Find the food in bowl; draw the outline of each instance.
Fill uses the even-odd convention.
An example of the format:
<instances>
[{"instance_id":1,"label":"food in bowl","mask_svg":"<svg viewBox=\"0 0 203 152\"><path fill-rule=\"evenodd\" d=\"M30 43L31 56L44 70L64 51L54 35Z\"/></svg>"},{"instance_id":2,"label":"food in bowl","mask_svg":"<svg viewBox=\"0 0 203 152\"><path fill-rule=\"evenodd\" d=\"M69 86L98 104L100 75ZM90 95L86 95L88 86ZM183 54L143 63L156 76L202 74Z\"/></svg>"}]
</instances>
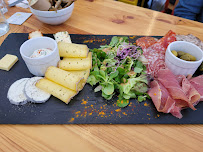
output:
<instances>
[{"instance_id":1,"label":"food in bowl","mask_svg":"<svg viewBox=\"0 0 203 152\"><path fill-rule=\"evenodd\" d=\"M49 1L51 4L52 5L50 9L49 10L49 11L53 11L60 10L67 7L71 5L75 0L59 0L57 1L53 0L49 0Z\"/></svg>"},{"instance_id":2,"label":"food in bowl","mask_svg":"<svg viewBox=\"0 0 203 152\"><path fill-rule=\"evenodd\" d=\"M57 0L59 1L53 0L29 0L29 6L30 6L34 9L44 11L55 11L60 10L67 7L71 5L75 0Z\"/></svg>"},{"instance_id":3,"label":"food in bowl","mask_svg":"<svg viewBox=\"0 0 203 152\"><path fill-rule=\"evenodd\" d=\"M45 11L49 10L50 6L51 8L51 3L47 0L29 0L29 5L33 8L38 10Z\"/></svg>"},{"instance_id":4,"label":"food in bowl","mask_svg":"<svg viewBox=\"0 0 203 152\"><path fill-rule=\"evenodd\" d=\"M59 53L56 41L54 39L47 37L36 37L38 38L33 38L26 41L21 45L20 49L20 53L28 68L29 72L36 76L44 76L45 73L47 68L50 66L57 66L58 61L60 60ZM48 48L52 50L53 51L49 51L49 54L44 55L40 57L35 57L33 58L31 57L36 50L39 50L43 48Z\"/></svg>"},{"instance_id":5,"label":"food in bowl","mask_svg":"<svg viewBox=\"0 0 203 152\"><path fill-rule=\"evenodd\" d=\"M182 51L178 51L172 50L172 52L171 50L172 54L181 59L187 61L196 61L196 58L192 55L188 53L186 53Z\"/></svg>"},{"instance_id":6,"label":"food in bowl","mask_svg":"<svg viewBox=\"0 0 203 152\"><path fill-rule=\"evenodd\" d=\"M203 51L197 46L189 42L181 41L177 41L170 43L168 47L167 48L165 56L165 60L166 66L174 73L172 74L179 75L183 75L187 76L189 75L193 75L202 62L203 60ZM182 55L185 53L188 53L196 58L196 61L186 61L175 56L172 52L172 50L176 50L183 51L179 53Z\"/></svg>"},{"instance_id":7,"label":"food in bowl","mask_svg":"<svg viewBox=\"0 0 203 152\"><path fill-rule=\"evenodd\" d=\"M196 45L203 51L203 42L197 37L191 34L187 34L189 35L176 35L176 40L179 41L183 41L190 42ZM202 63L199 68L200 71L203 71L203 63Z\"/></svg>"},{"instance_id":8,"label":"food in bowl","mask_svg":"<svg viewBox=\"0 0 203 152\"><path fill-rule=\"evenodd\" d=\"M44 23L52 25L58 25L63 23L69 19L72 14L72 12L74 8L74 3L71 4L71 5L65 8L59 10L53 11L43 11L35 9L34 8L30 6L30 9L33 14L37 17L37 19Z\"/></svg>"},{"instance_id":9,"label":"food in bowl","mask_svg":"<svg viewBox=\"0 0 203 152\"><path fill-rule=\"evenodd\" d=\"M33 58L37 58L45 56L51 53L53 51L49 48L41 48L43 49L38 49L34 51L32 55L29 57Z\"/></svg>"}]
</instances>

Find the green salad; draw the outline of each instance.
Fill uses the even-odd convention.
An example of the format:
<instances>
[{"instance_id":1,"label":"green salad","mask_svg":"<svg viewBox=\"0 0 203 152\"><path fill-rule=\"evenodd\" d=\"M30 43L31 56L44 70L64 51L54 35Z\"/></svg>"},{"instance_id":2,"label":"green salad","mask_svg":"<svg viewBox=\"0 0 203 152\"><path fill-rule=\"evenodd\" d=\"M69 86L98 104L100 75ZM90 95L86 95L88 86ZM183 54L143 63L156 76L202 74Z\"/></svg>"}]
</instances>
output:
<instances>
[{"instance_id":1,"label":"green salad","mask_svg":"<svg viewBox=\"0 0 203 152\"><path fill-rule=\"evenodd\" d=\"M147 93L148 89L148 76L146 72L146 67L147 61L142 54L142 49L138 46L133 45L129 42L128 37L121 37L113 36L109 45L100 46L100 48L95 48L91 50L92 54L92 62L93 66L91 70L90 75L87 81L90 85L95 86L94 92L102 91L102 95L106 100L110 100L114 96L118 96L117 105L120 107L124 107L128 105L130 98L136 98L140 103L150 97Z\"/></svg>"}]
</instances>

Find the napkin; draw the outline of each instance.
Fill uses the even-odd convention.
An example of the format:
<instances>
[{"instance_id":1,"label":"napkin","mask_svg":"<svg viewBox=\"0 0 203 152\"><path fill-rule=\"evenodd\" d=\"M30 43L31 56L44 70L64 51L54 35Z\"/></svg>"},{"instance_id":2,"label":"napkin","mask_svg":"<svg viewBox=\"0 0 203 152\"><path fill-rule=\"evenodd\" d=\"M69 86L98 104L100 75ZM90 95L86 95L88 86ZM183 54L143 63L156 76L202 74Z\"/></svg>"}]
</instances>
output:
<instances>
[{"instance_id":1,"label":"napkin","mask_svg":"<svg viewBox=\"0 0 203 152\"><path fill-rule=\"evenodd\" d=\"M32 13L18 12L17 12L14 14L8 19L7 20L8 23L13 24L20 25L24 23L32 14Z\"/></svg>"},{"instance_id":2,"label":"napkin","mask_svg":"<svg viewBox=\"0 0 203 152\"><path fill-rule=\"evenodd\" d=\"M16 3L16 7L28 8L29 6L29 4L27 0L23 0L23 1L17 4ZM8 0L9 5L10 4L17 1L18 0Z\"/></svg>"}]
</instances>

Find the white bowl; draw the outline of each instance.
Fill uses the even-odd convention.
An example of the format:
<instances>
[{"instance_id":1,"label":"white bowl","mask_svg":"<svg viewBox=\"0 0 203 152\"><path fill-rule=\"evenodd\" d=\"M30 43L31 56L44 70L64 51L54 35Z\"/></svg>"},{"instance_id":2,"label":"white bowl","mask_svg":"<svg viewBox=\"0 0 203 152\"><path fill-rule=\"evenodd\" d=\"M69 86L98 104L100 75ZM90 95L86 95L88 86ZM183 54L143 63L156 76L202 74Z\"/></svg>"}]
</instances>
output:
<instances>
[{"instance_id":1,"label":"white bowl","mask_svg":"<svg viewBox=\"0 0 203 152\"><path fill-rule=\"evenodd\" d=\"M59 59L60 61L59 53L56 41L54 39L47 37L38 37L36 38L30 39L26 41L21 45L20 49L20 53L27 66L29 71L34 75L39 76L44 76L44 75L46 71L49 66L57 66ZM38 49L42 49L43 48L48 48L52 50L53 51L49 54L48 54L45 56L37 58L33 58L29 57L33 54L34 51Z\"/></svg>"},{"instance_id":2,"label":"white bowl","mask_svg":"<svg viewBox=\"0 0 203 152\"><path fill-rule=\"evenodd\" d=\"M31 11L38 19L39 20L44 23L54 25L58 25L63 23L70 18L71 15L74 8L74 3L71 4L71 5L63 9L56 11L42 11L34 9L31 6L30 9Z\"/></svg>"},{"instance_id":3,"label":"white bowl","mask_svg":"<svg viewBox=\"0 0 203 152\"><path fill-rule=\"evenodd\" d=\"M167 67L176 75L184 75L186 76L190 74L193 75L202 62L203 60L203 51L197 46L191 43L183 41L177 41L170 43L168 47L167 48L165 56L165 62ZM172 54L172 50L178 51L182 51L190 54L196 57L196 61L186 61L179 58Z\"/></svg>"}]
</instances>

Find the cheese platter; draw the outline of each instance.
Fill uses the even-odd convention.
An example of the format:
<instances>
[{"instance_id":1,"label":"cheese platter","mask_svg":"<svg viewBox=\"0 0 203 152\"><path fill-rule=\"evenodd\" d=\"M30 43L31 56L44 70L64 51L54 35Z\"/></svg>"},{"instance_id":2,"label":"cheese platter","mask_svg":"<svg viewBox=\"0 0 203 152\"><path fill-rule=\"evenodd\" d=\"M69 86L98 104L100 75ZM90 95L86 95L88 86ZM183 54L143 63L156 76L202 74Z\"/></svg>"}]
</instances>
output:
<instances>
[{"instance_id":1,"label":"cheese platter","mask_svg":"<svg viewBox=\"0 0 203 152\"><path fill-rule=\"evenodd\" d=\"M0 58L7 54L11 54L17 56L19 60L12 68L10 71L0 71L1 88L0 95L0 124L202 124L203 122L200 116L202 115L202 104L201 102L194 108L198 109L194 111L188 108L181 111L183 116L180 120L169 114L158 112L151 99L146 98L144 101L140 102L136 99L130 99L127 107L122 108L117 105L118 97L115 95L109 100L102 97L101 92L94 92L95 88L89 84L85 84L84 88L67 104L52 96L48 101L42 104L29 102L23 105L14 105L9 102L7 95L9 88L15 81L24 78L32 78L34 75L30 73L20 54L20 47L28 38L28 33L11 33L5 40L1 46L0 51ZM87 45L89 49L98 48L110 43L112 38L115 35L86 35L70 34L71 40L74 44L83 44ZM127 35L130 43L135 44L137 39L144 37L140 36ZM202 72L198 71L193 75L195 76L202 75ZM54 38L53 34L45 34L46 37ZM162 36L153 36L153 38L160 39ZM52 75L50 76L50 71L47 77L55 77Z\"/></svg>"}]
</instances>

